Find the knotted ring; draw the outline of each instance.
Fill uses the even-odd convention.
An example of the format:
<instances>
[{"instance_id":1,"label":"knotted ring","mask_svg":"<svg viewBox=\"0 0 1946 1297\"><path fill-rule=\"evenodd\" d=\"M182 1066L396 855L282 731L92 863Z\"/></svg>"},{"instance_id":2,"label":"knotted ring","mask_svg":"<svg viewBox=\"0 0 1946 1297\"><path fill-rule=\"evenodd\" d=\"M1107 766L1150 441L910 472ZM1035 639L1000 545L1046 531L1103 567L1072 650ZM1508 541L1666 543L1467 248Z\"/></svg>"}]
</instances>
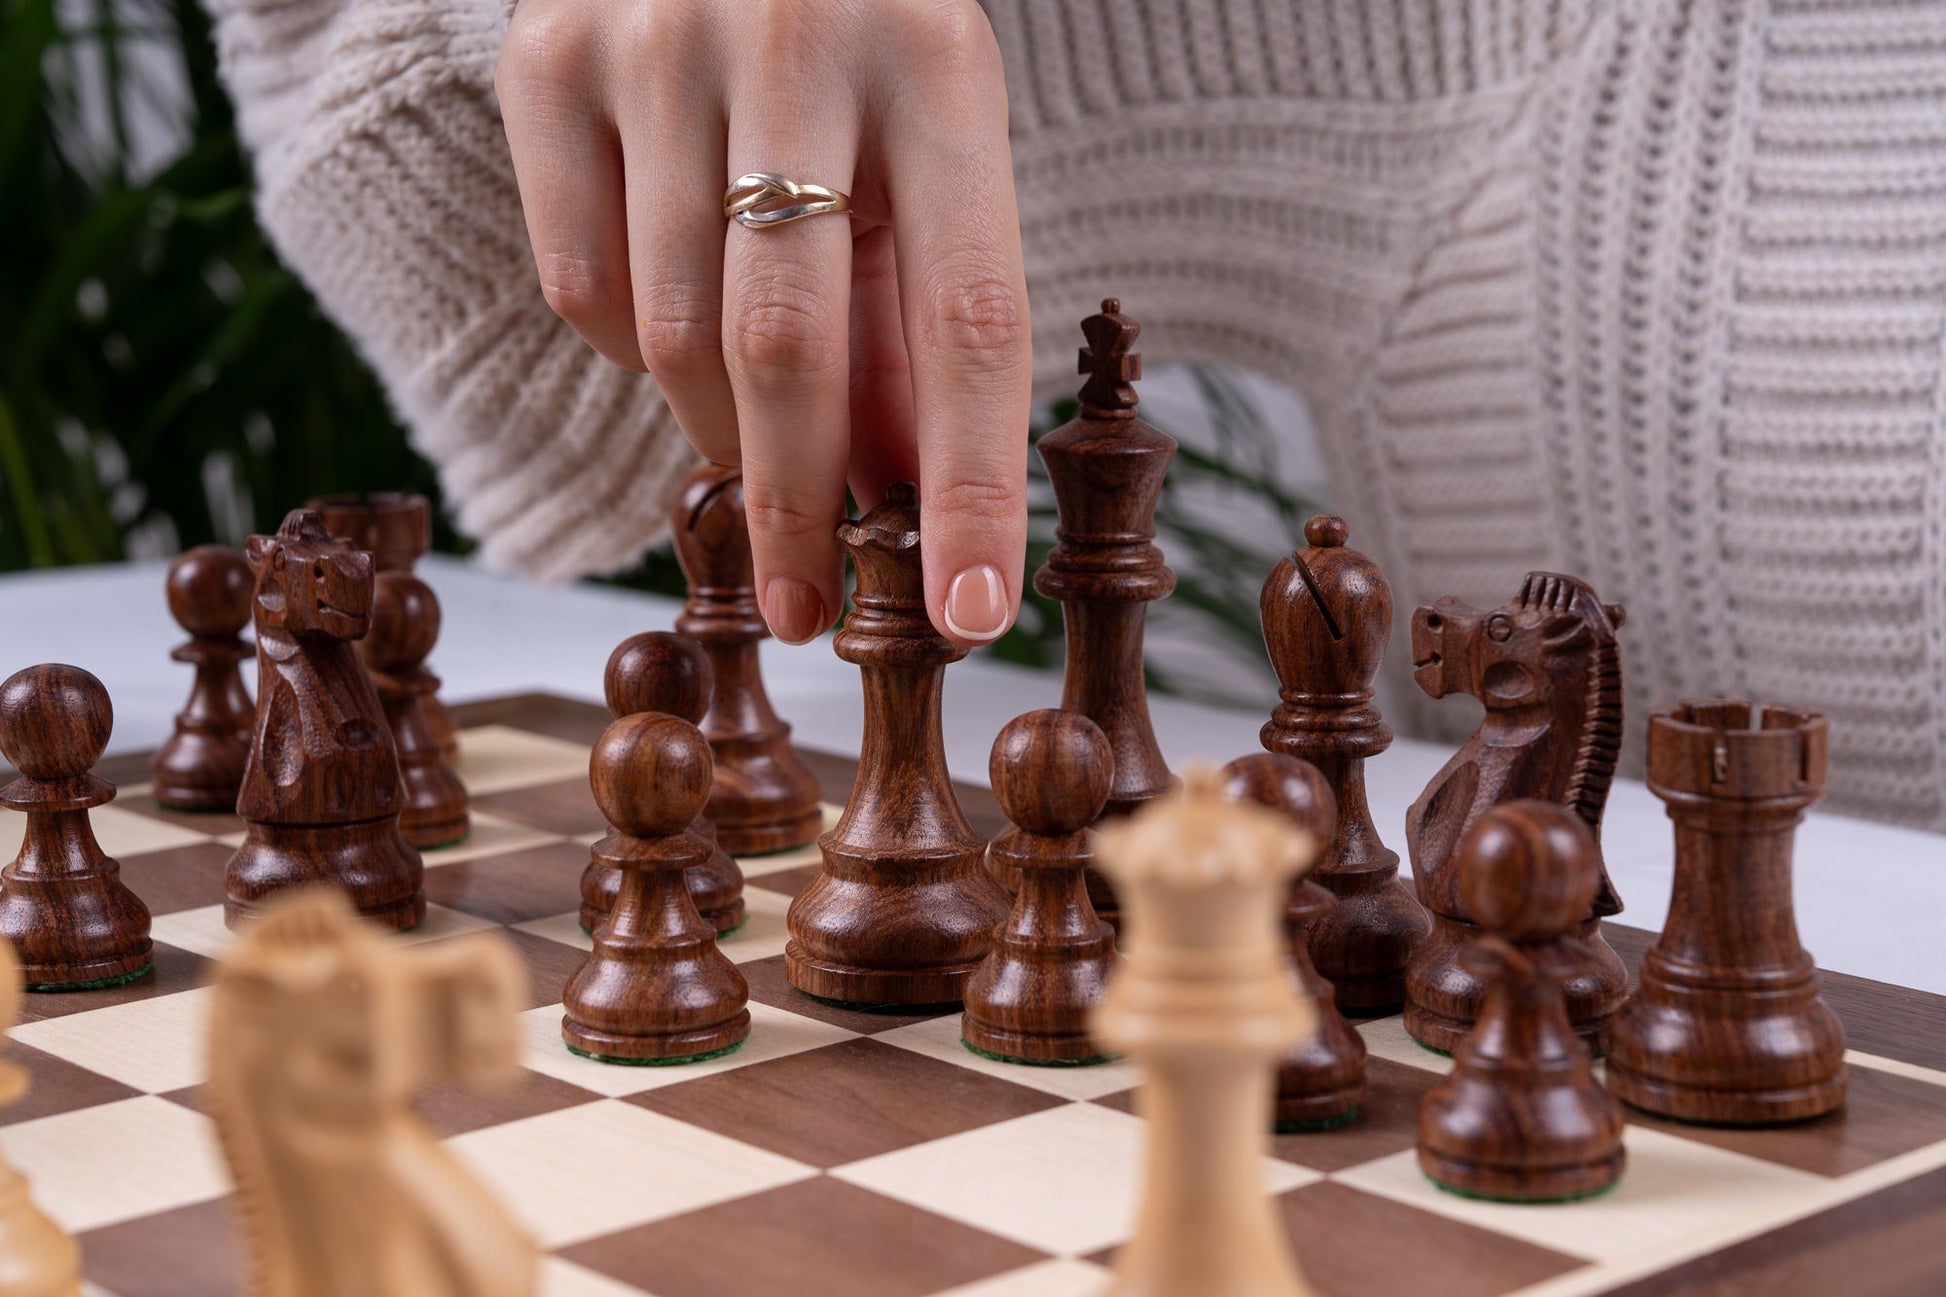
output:
<instances>
[{"instance_id":1,"label":"knotted ring","mask_svg":"<svg viewBox=\"0 0 1946 1297\"><path fill-rule=\"evenodd\" d=\"M739 177L727 188L723 202L723 215L748 228L774 226L821 214L851 211L851 200L847 194L822 186L796 183L776 173L754 172Z\"/></svg>"}]
</instances>

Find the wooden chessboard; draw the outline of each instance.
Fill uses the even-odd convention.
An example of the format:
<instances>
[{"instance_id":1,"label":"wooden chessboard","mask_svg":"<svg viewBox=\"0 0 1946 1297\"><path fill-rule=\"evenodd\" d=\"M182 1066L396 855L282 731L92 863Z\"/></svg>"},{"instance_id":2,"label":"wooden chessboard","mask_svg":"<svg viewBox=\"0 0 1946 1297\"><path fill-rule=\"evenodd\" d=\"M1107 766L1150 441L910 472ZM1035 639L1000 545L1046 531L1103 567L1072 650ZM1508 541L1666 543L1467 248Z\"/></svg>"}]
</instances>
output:
<instances>
[{"instance_id":1,"label":"wooden chessboard","mask_svg":"<svg viewBox=\"0 0 1946 1297\"><path fill-rule=\"evenodd\" d=\"M517 946L531 977L522 1083L498 1095L431 1094L422 1111L548 1248L544 1290L551 1297L960 1294L964 1297L1067 1297L1096 1289L1132 1217L1143 1139L1128 1065L1043 1070L988 1062L960 1046L957 1016L853 1013L802 997L785 983L785 906L816 871L815 848L746 860L750 922L723 944L752 986L753 1035L732 1055L682 1068L609 1067L567 1054L558 1037L560 989L588 944L574 917L587 846L603 829L586 787L586 750L607 717L590 705L533 695L461 708L465 778L475 794L475 832L464 844L427 855L428 920L413 942L496 928ZM1312 1284L1327 1297L1766 1293L1766 1297L1903 1297L1946 1292L1946 997L1829 975L1826 994L1852 1035L1851 1102L1843 1114L1794 1128L1725 1132L1632 1117L1627 1176L1612 1194L1580 1204L1519 1207L1471 1201L1436 1191L1415 1169L1415 1102L1448 1064L1410 1042L1395 1017L1368 1022L1370 1103L1354 1127L1276 1139L1264 1172ZM102 991L31 996L8 1051L34 1078L28 1097L0 1113L0 1148L30 1176L40 1204L79 1238L95 1297L216 1297L237 1291L239 1256L223 1167L202 1105L204 985L224 945L222 873L239 821L163 813L144 792L145 759L106 762L124 794L94 815L98 835L155 914L156 973L138 984ZM812 755L830 801L843 799L852 763ZM999 817L984 790L962 790L975 825L994 830ZM1610 929L1631 964L1647 942L1639 931ZM0 848L11 855L19 817L5 817Z\"/></svg>"}]
</instances>

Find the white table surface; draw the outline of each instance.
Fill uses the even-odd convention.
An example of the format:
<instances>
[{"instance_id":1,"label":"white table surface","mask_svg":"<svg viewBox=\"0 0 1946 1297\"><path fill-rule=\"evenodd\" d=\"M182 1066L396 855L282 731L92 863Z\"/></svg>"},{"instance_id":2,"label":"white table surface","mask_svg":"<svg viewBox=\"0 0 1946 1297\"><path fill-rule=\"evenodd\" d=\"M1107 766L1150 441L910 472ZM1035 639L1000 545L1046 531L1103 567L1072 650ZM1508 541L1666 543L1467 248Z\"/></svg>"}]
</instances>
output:
<instances>
[{"instance_id":1,"label":"white table surface","mask_svg":"<svg viewBox=\"0 0 1946 1297\"><path fill-rule=\"evenodd\" d=\"M600 702L603 668L612 647L629 633L671 627L678 605L672 600L592 585L544 589L435 555L420 567L443 601L444 629L433 659L451 703L538 690ZM1800 930L1822 967L1946 994L1946 836L1813 812L1798 833L1796 879ZM155 562L0 576L0 672L53 660L85 667L105 681L116 709L111 753L152 748L166 738L188 688L188 670L167 656L183 635L168 614L162 590L164 565ZM855 754L861 737L857 671L833 655L828 638L799 648L766 642L762 660L769 693L804 745ZM948 672L945 713L947 756L955 776L984 785L990 740L1005 718L1059 702L1059 675L986 662L977 654ZM1670 898L1671 828L1660 803L1638 781L1618 780L1611 795L1604 836L1608 866L1628 906L1624 923L1659 930ZM1157 696L1151 705L1161 746L1173 765L1198 757L1222 760L1257 749L1257 732L1274 699L1266 698L1263 712L1239 713ZM1372 812L1387 844L1402 851L1404 810L1450 754L1443 746L1402 739L1366 767Z\"/></svg>"}]
</instances>

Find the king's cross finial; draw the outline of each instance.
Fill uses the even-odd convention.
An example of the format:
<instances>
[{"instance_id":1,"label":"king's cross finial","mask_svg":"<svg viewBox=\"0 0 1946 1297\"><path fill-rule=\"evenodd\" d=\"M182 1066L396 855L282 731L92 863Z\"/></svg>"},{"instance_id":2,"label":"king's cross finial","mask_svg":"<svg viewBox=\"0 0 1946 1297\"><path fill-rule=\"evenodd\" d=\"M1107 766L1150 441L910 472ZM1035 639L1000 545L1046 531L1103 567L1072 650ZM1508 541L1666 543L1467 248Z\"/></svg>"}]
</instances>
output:
<instances>
[{"instance_id":1,"label":"king's cross finial","mask_svg":"<svg viewBox=\"0 0 1946 1297\"><path fill-rule=\"evenodd\" d=\"M1136 322L1120 314L1119 299L1109 298L1102 301L1101 312L1084 320L1081 327L1088 344L1080 349L1078 372L1089 377L1079 392L1079 403L1086 414L1099 418L1131 418L1139 400L1131 383L1141 378L1141 356L1131 350L1141 328Z\"/></svg>"}]
</instances>

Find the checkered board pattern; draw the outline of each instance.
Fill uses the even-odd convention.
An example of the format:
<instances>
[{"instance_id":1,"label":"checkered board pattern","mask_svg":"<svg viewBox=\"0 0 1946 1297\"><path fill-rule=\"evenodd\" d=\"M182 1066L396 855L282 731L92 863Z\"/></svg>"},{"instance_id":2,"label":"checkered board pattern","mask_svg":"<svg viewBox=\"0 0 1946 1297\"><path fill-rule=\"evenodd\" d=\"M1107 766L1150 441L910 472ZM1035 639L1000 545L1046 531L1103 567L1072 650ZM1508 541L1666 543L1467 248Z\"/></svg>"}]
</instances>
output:
<instances>
[{"instance_id":1,"label":"checkered board pattern","mask_svg":"<svg viewBox=\"0 0 1946 1297\"><path fill-rule=\"evenodd\" d=\"M551 1297L722 1297L777 1293L858 1297L1066 1297L1098 1290L1131 1223L1145 1139L1130 1065L1044 1070L986 1061L961 1047L957 1016L864 1014L809 1000L788 987L782 966L787 902L816 873L816 848L745 860L750 921L722 944L751 983L753 1034L734 1054L681 1068L611 1067L568 1054L558 1038L560 988L590 944L576 922L578 877L603 826L586 789L587 738L600 716L580 703L530 700L521 710L463 709L463 774L476 799L472 837L426 858L430 915L411 943L498 929L519 950L529 972L522 1081L501 1094L430 1093L422 1110L456 1155L490 1184L546 1248L543 1291ZM1710 1285L1724 1273L1783 1275L1763 1292L1934 1292L1922 1253L1945 1248L1946 1186L1946 1073L1934 1055L1852 1055L1852 1100L1845 1114L1797 1128L1734 1132L1631 1119L1628 1174L1616 1192L1582 1204L1522 1207L1471 1201L1436 1191L1415 1168L1415 1104L1450 1063L1415 1046L1392 1017L1359 1024L1370 1048L1368 1107L1353 1127L1274 1139L1261 1171L1310 1281L1327 1297L1413 1293L1481 1297L1758 1291ZM240 1263L226 1175L201 1097L207 981L229 938L221 919L222 872L240 822L166 813L135 783L94 816L98 836L155 914L156 972L134 986L31 997L7 1051L33 1075L29 1096L0 1114L0 1150L29 1176L38 1202L80 1240L93 1297L213 1297L237 1291ZM1844 1284L1887 1261L1886 1221L1917 1225L1915 1287Z\"/></svg>"}]
</instances>

